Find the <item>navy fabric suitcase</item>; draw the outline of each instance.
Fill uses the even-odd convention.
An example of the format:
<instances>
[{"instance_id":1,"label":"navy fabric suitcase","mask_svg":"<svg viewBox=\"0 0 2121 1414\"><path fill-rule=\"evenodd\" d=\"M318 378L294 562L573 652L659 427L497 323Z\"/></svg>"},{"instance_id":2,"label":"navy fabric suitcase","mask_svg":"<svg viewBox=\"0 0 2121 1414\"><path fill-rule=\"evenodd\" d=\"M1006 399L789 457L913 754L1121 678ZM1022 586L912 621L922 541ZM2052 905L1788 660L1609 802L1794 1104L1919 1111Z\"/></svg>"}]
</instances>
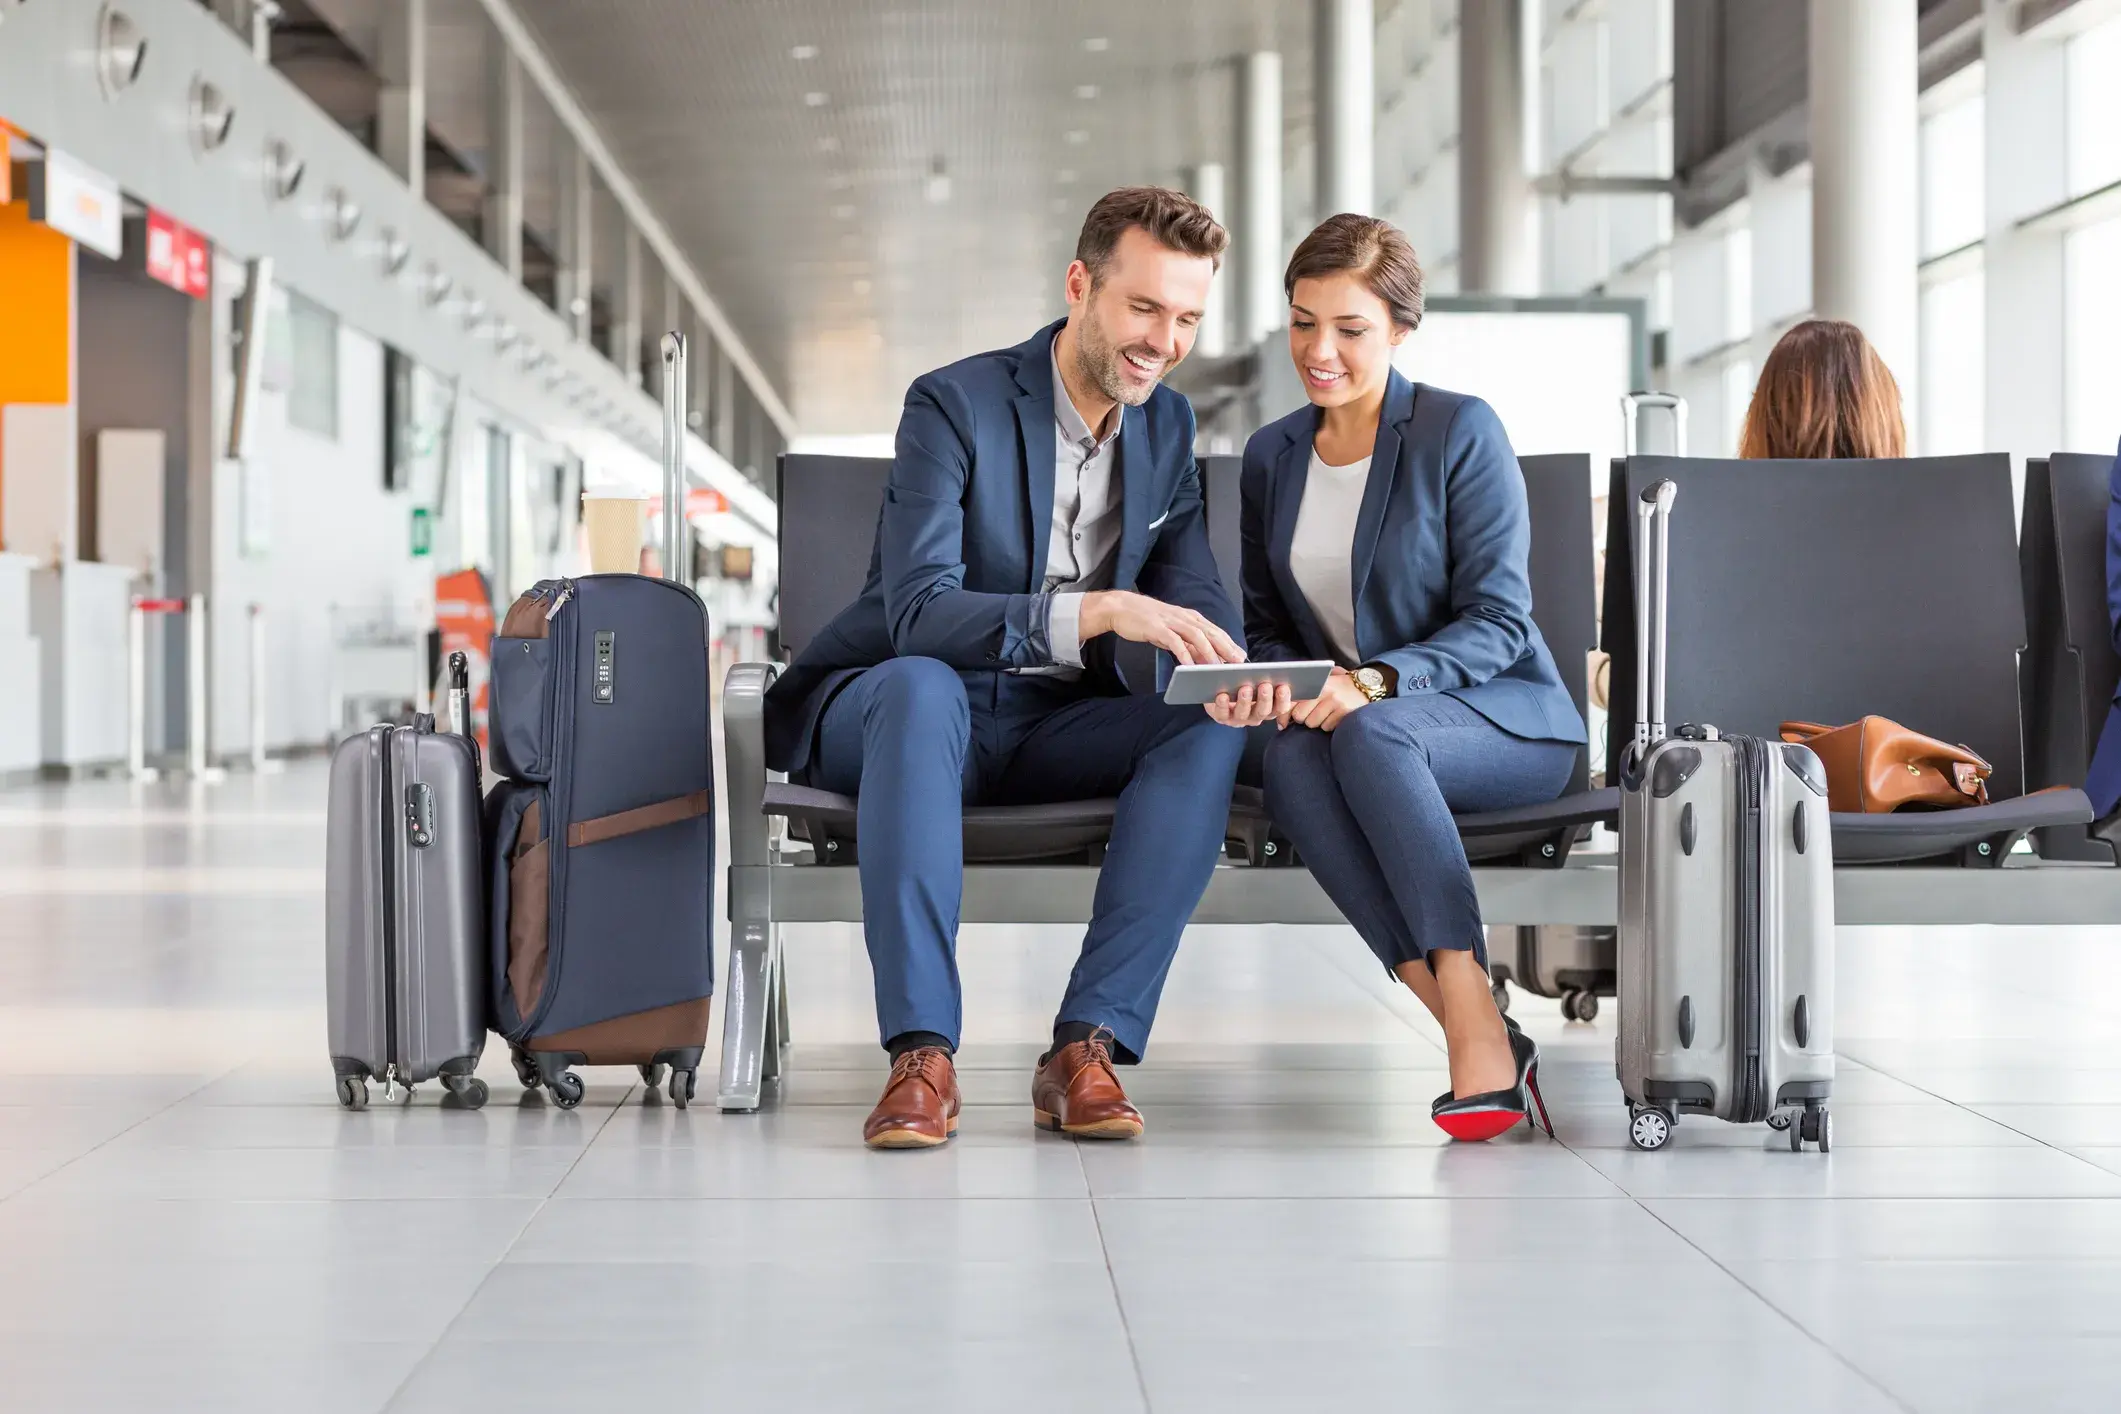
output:
<instances>
[{"instance_id":1,"label":"navy fabric suitcase","mask_svg":"<svg viewBox=\"0 0 2121 1414\"><path fill-rule=\"evenodd\" d=\"M488 798L493 1014L526 1087L543 1086L564 1109L579 1103L584 1088L572 1065L637 1065L652 1094L668 1067L670 1097L682 1107L694 1094L711 1003L715 836L708 620L694 591L670 581L616 573L538 583L511 606L494 645L492 756L503 781Z\"/></svg>"}]
</instances>

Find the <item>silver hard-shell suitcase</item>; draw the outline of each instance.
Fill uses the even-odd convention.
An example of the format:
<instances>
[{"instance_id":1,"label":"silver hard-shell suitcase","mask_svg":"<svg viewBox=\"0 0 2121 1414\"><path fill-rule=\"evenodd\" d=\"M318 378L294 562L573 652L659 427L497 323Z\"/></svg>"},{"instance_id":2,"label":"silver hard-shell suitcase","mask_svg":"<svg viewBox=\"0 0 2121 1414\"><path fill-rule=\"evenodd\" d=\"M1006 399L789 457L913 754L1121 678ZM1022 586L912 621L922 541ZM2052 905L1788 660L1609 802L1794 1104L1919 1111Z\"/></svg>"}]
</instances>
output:
<instances>
[{"instance_id":1,"label":"silver hard-shell suitcase","mask_svg":"<svg viewBox=\"0 0 2121 1414\"><path fill-rule=\"evenodd\" d=\"M486 1101L487 1087L473 1073L485 1045L487 988L480 771L476 742L461 732L465 722L462 654L451 660L450 732L436 732L432 717L420 716L411 727L379 725L340 744L331 761L327 815L327 997L330 1052L340 1103L351 1110L366 1107L370 1078L383 1081L387 1100L409 1095L412 1086L437 1077L456 1100L475 1109Z\"/></svg>"},{"instance_id":2,"label":"silver hard-shell suitcase","mask_svg":"<svg viewBox=\"0 0 2121 1414\"><path fill-rule=\"evenodd\" d=\"M1662 1148L1685 1110L1788 1129L1793 1151L1809 1140L1830 1149L1829 1099L1834 1075L1833 1028L1834 927L1831 834L1824 769L1810 749L1762 738L1720 735L1713 726L1682 726L1668 738L1664 722L1668 523L1676 488L1668 480L1646 490L1637 508L1638 696L1646 714L1623 761L1620 811L1617 1068L1630 1108L1630 1140L1640 1149Z\"/></svg>"},{"instance_id":3,"label":"silver hard-shell suitcase","mask_svg":"<svg viewBox=\"0 0 2121 1414\"><path fill-rule=\"evenodd\" d=\"M1539 997L1559 999L1564 1019L1589 1023L1598 1016L1600 995L1615 995L1616 939L1612 928L1566 924L1491 926L1487 931L1491 975L1499 1009L1509 1010L1505 980Z\"/></svg>"}]
</instances>

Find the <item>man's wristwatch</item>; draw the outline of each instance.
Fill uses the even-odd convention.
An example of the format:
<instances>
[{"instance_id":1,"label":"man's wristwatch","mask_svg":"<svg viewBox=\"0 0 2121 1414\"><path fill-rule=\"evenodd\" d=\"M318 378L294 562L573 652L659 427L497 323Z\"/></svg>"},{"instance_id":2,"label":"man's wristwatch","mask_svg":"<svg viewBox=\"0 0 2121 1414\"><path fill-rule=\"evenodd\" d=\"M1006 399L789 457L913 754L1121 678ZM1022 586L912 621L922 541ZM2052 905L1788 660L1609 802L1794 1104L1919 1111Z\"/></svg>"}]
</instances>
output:
<instances>
[{"instance_id":1,"label":"man's wristwatch","mask_svg":"<svg viewBox=\"0 0 2121 1414\"><path fill-rule=\"evenodd\" d=\"M1383 671L1379 667L1366 665L1358 668L1350 675L1355 687L1372 703L1382 701L1391 694Z\"/></svg>"}]
</instances>

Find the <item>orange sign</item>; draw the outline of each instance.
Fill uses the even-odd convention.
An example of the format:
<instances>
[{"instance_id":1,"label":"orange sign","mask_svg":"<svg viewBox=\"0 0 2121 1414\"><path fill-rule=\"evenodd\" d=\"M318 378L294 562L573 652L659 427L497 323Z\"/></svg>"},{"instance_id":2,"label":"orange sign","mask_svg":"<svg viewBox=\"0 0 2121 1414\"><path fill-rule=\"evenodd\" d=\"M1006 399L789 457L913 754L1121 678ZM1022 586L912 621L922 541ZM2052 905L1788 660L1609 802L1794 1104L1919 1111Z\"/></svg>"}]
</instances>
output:
<instances>
[{"instance_id":1,"label":"orange sign","mask_svg":"<svg viewBox=\"0 0 2121 1414\"><path fill-rule=\"evenodd\" d=\"M471 692L470 715L474 735L484 752L488 744L487 724L491 652L496 623L490 588L482 572L474 568L438 576L435 589L436 620L440 638L440 661L446 666L450 654L461 650L467 656ZM437 694L438 703L448 688L445 680Z\"/></svg>"},{"instance_id":2,"label":"orange sign","mask_svg":"<svg viewBox=\"0 0 2121 1414\"><path fill-rule=\"evenodd\" d=\"M685 514L688 520L703 515L724 513L729 510L729 503L725 494L714 488L694 488L687 491Z\"/></svg>"},{"instance_id":3,"label":"orange sign","mask_svg":"<svg viewBox=\"0 0 2121 1414\"><path fill-rule=\"evenodd\" d=\"M8 205L13 201L12 179L11 138L16 131L4 120L0 120L0 206Z\"/></svg>"}]
</instances>

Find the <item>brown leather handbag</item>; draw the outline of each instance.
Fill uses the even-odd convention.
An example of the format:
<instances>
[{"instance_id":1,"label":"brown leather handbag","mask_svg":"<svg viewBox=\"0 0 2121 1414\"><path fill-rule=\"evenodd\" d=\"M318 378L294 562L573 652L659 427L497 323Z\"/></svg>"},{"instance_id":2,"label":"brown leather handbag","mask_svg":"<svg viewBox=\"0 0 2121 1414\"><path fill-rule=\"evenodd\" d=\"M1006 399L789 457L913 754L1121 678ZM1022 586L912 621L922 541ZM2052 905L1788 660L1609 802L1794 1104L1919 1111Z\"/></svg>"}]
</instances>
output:
<instances>
[{"instance_id":1,"label":"brown leather handbag","mask_svg":"<svg viewBox=\"0 0 2121 1414\"><path fill-rule=\"evenodd\" d=\"M1830 810L1849 813L1888 813L1904 808L1929 809L1959 808L1990 803L1986 782L1993 767L1973 751L1917 733L1886 717L1870 716L1840 728L1795 720L1780 724L1782 741L1809 746L1821 760L1828 780Z\"/></svg>"}]
</instances>

